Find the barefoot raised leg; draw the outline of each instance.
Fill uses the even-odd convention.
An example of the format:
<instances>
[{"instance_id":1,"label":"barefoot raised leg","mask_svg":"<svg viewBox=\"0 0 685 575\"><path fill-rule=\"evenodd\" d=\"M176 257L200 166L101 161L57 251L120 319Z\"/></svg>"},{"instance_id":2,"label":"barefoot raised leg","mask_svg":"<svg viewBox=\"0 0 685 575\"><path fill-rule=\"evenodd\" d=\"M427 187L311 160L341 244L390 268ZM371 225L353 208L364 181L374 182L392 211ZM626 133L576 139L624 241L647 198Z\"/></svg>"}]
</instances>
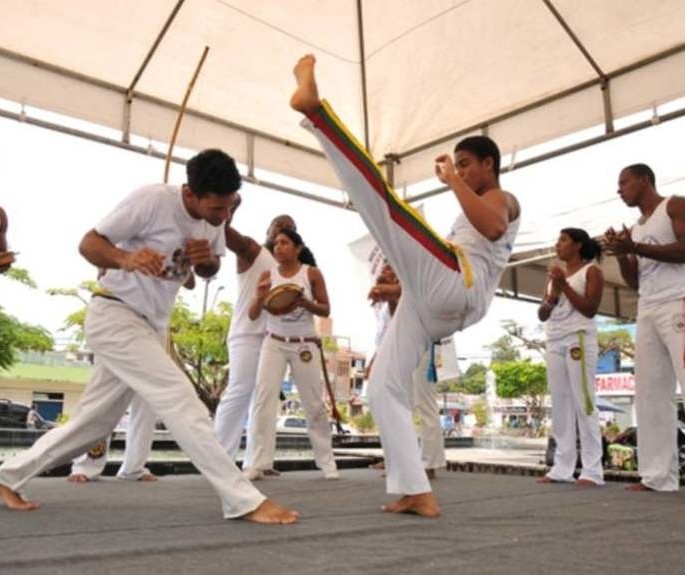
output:
<instances>
[{"instance_id":1,"label":"barefoot raised leg","mask_svg":"<svg viewBox=\"0 0 685 575\"><path fill-rule=\"evenodd\" d=\"M21 495L7 487L0 484L0 497L7 507L12 510L25 511L30 511L38 508L39 504L35 502L25 500Z\"/></svg>"},{"instance_id":2,"label":"barefoot raised leg","mask_svg":"<svg viewBox=\"0 0 685 575\"><path fill-rule=\"evenodd\" d=\"M253 511L241 517L243 519L252 522L264 524L292 524L297 522L299 518L299 512L281 506L268 499L266 499Z\"/></svg>"},{"instance_id":3,"label":"barefoot raised leg","mask_svg":"<svg viewBox=\"0 0 685 575\"><path fill-rule=\"evenodd\" d=\"M405 495L395 502L383 506L382 510L386 512L397 513L404 513L415 514L423 517L432 518L437 518L442 514L434 496L430 491L426 493L411 495Z\"/></svg>"},{"instance_id":4,"label":"barefoot raised leg","mask_svg":"<svg viewBox=\"0 0 685 575\"><path fill-rule=\"evenodd\" d=\"M293 71L297 84L297 88L291 97L290 104L293 109L306 115L315 112L321 105L314 73L315 59L313 55L306 55L299 60Z\"/></svg>"}]
</instances>

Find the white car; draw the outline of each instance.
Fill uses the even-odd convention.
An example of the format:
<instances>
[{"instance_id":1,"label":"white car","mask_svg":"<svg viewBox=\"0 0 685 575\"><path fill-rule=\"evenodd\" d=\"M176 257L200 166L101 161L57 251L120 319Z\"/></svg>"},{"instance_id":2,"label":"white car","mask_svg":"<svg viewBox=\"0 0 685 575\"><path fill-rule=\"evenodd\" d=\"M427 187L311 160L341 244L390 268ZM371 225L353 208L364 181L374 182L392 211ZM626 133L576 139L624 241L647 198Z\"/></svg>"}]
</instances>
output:
<instances>
[{"instance_id":1,"label":"white car","mask_svg":"<svg viewBox=\"0 0 685 575\"><path fill-rule=\"evenodd\" d=\"M289 416L279 416L277 420L276 429L277 433L298 434L307 434L307 421L304 417L288 415Z\"/></svg>"}]
</instances>

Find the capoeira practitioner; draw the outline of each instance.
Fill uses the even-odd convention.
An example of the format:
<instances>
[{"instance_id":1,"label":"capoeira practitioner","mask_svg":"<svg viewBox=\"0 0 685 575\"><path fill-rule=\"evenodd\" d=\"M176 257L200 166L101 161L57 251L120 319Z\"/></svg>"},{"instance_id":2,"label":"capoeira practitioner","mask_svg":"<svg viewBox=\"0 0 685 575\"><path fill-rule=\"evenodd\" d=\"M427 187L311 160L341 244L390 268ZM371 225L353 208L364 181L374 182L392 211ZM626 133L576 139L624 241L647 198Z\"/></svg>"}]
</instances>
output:
<instances>
[{"instance_id":1,"label":"capoeira practitioner","mask_svg":"<svg viewBox=\"0 0 685 575\"><path fill-rule=\"evenodd\" d=\"M249 479L263 478L265 470L272 469L275 450L276 421L281 382L289 365L302 403L307 421L307 429L317 465L322 470L326 480L339 478L331 442L331 431L326 406L323 400L322 371L313 315L327 317L330 313L330 305L323 275L308 252L309 264L301 263L303 250L308 251L298 233L289 229L282 229L275 239L273 254L279 266L260 275L248 315L253 321L266 314L267 333L260 353L256 387L248 434L252 446L251 460L243 472ZM295 284L303 290L301 296L286 313L276 316L263 309L265 299L271 289L286 283Z\"/></svg>"},{"instance_id":2,"label":"capoeira practitioner","mask_svg":"<svg viewBox=\"0 0 685 575\"><path fill-rule=\"evenodd\" d=\"M314 57L305 56L294 69L298 87L291 100L291 107L307 116L302 125L316 136L374 239L394 269L402 285L403 295L376 357L369 385L372 412L378 425L385 454L388 492L403 495L398 501L383 508L387 511L416 513L428 517L438 516L440 511L423 468L418 442L412 420L413 394L412 375L431 343L477 322L485 315L510 255L519 222L519 206L514 197L499 188L499 151L493 141L485 137L470 138L458 143L455 154L456 168L450 155L439 156L436 163L436 175L451 188L464 212L454 223L452 244L448 244L434 233L415 210L400 200L384 180L378 167L335 115L329 105L319 99L314 74Z\"/></svg>"},{"instance_id":3,"label":"capoeira practitioner","mask_svg":"<svg viewBox=\"0 0 685 575\"><path fill-rule=\"evenodd\" d=\"M423 357L418 367L413 373L415 413L420 416L420 443L423 463L428 479L436 479L436 470L445 467L446 463L444 441L440 419L435 381L430 381L428 375L429 369L434 368L431 364L431 352L427 352ZM391 266L385 264L381 270L376 282L369 294L369 298L375 305L380 306L377 311L378 327L376 335L376 349L379 348L401 296L401 286ZM367 369L367 379L370 374L374 361L373 357ZM379 466L384 469L384 464Z\"/></svg>"},{"instance_id":4,"label":"capoeira practitioner","mask_svg":"<svg viewBox=\"0 0 685 575\"><path fill-rule=\"evenodd\" d=\"M230 363L229 382L218 406L215 416L215 430L220 442L231 458L235 460L255 387L260 352L266 331L266 314L261 314L254 322L248 317L249 307L256 290L257 283L263 273L276 267L277 263L270 251L277 235L283 229L297 229L294 221L289 215L280 215L272 221L267 231L267 240L265 246L260 246L254 239L242 235L232 227L232 221L228 221L225 227L225 237L227 248L236 254L237 265L238 296L234 309L228 339L228 344ZM251 447L248 434L243 467L249 466Z\"/></svg>"},{"instance_id":5,"label":"capoeira practitioner","mask_svg":"<svg viewBox=\"0 0 685 575\"><path fill-rule=\"evenodd\" d=\"M636 381L636 411L638 430L638 460L641 483L630 486L630 490L678 491L679 485L678 451L677 444L676 380L685 385L684 351L685 343L685 198L674 196L665 198L657 193L654 173L646 164L634 164L621 171L618 183L618 192L625 204L639 209L642 215L629 231L625 226L618 232L612 228L605 233L605 251L617 257L624 281L639 292L635 359Z\"/></svg>"},{"instance_id":6,"label":"capoeira practitioner","mask_svg":"<svg viewBox=\"0 0 685 575\"><path fill-rule=\"evenodd\" d=\"M130 406L130 414L126 431L126 441L123 461L116 475L118 479L146 482L156 481L157 477L148 470L145 465L151 449L156 421L156 417L153 411L139 396L135 395ZM74 460L68 481L78 483L83 483L96 480L100 478L106 466L112 435L88 448L87 452Z\"/></svg>"},{"instance_id":7,"label":"capoeira practitioner","mask_svg":"<svg viewBox=\"0 0 685 575\"><path fill-rule=\"evenodd\" d=\"M240 186L240 176L232 159L219 150L205 150L187 163L188 183L180 187L161 185L144 187L133 193L83 238L79 250L90 263L107 271L99 281L103 291L90 301L85 323L86 341L96 357L93 375L82 396L77 411L68 423L44 435L30 449L0 466L0 496L11 509L30 510L37 507L36 503L23 499L17 492L34 476L79 454L111 432L137 393L164 422L178 443L219 494L225 518L244 518L255 522L290 523L297 521L298 513L273 504L245 479L217 440L208 413L185 376L165 350L168 319L177 293L192 268L200 277L211 277L218 271L225 244L222 227Z\"/></svg>"},{"instance_id":8,"label":"capoeira practitioner","mask_svg":"<svg viewBox=\"0 0 685 575\"><path fill-rule=\"evenodd\" d=\"M602 462L602 442L598 411L596 407L594 383L598 356L597 327L594 319L601 301L603 290L603 274L596 262L601 256L601 246L582 229L568 228L562 230L556 244L556 254L565 267L554 266L550 268L546 292L538 311L539 320L546 323L546 355L548 378L552 401L552 429L556 444L553 467L538 483L572 482L577 460L576 426L580 435L582 471L576 484L586 486L604 485Z\"/></svg>"}]
</instances>

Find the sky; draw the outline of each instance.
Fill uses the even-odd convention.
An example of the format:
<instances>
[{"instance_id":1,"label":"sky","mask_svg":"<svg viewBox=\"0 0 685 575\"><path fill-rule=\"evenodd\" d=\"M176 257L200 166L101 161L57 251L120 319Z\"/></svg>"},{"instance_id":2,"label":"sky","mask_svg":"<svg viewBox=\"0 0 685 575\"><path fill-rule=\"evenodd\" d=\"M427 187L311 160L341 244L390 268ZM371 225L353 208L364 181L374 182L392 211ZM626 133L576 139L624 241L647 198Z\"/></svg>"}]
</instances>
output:
<instances>
[{"instance_id":1,"label":"sky","mask_svg":"<svg viewBox=\"0 0 685 575\"><path fill-rule=\"evenodd\" d=\"M0 304L19 319L44 326L56 335L59 344L66 344L66 334L59 331L66 316L80 306L77 301L45 294L47 288L72 287L95 276L95 270L78 254L77 247L82 236L135 188L162 181L164 165L161 160L0 118L0 203L10 218L9 249L19 252L17 265L28 269L40 288L34 291L0 277ZM682 158L682 143L685 139L685 119L679 119L549 161L502 175L502 187L516 194L522 206L522 227L514 251L553 244L562 226L584 227L593 233L636 220L637 212L624 207L616 192L619 169L634 162L648 162L657 174L658 189L665 195L677 193L685 196L685 163ZM261 242L270 220L283 212L293 216L303 237L313 251L326 280L331 301L334 334L350 338L353 349L372 353L375 328L374 316L365 298L367 284L347 245L367 233L358 214L245 183L242 190L243 202L234 220L235 228ZM486 318L456 337L458 355L466 362L488 360L486 346L504 334L500 322L512 318L532 331L539 329L535 305L496 298ZM424 201L425 216L435 229L446 234L459 211L455 198L446 193ZM235 301L235 258L229 253L224 259L220 273L210 284L208 302ZM197 312L202 308L202 287L193 293L182 290L182 295ZM184 167L173 164L169 183L182 184L185 180ZM623 120L623 124L644 118L644 114ZM437 182L427 182L426 187L437 187Z\"/></svg>"}]
</instances>

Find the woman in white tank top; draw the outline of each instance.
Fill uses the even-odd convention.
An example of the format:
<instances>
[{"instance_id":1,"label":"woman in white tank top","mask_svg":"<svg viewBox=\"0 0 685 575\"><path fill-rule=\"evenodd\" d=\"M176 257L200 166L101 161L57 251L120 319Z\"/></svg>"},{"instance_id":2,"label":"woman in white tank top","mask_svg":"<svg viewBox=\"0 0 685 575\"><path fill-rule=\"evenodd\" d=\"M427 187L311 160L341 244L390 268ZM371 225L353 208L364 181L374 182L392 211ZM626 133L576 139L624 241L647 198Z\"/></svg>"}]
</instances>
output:
<instances>
[{"instance_id":1,"label":"woman in white tank top","mask_svg":"<svg viewBox=\"0 0 685 575\"><path fill-rule=\"evenodd\" d=\"M252 452L250 467L243 472L252 479L259 479L272 468L275 449L276 420L281 382L289 365L307 420L307 428L317 464L326 479L338 479L338 474L331 444L331 431L326 406L323 400L322 370L314 319L315 315L327 317L331 311L323 274L315 265L314 259L297 232L285 229L276 236L273 253L278 266L260 276L249 311L249 318L254 321L262 314L267 314L267 333L261 349L255 391L253 412L248 431ZM271 289L285 283L295 283L303 289L302 295L285 314L274 315L263 309L265 298Z\"/></svg>"},{"instance_id":2,"label":"woman in white tank top","mask_svg":"<svg viewBox=\"0 0 685 575\"><path fill-rule=\"evenodd\" d=\"M539 483L572 482L577 460L576 429L580 436L582 469L577 485L598 486L604 483L602 465L602 444L598 413L595 401L595 377L598 354L597 331L594 317L600 305L603 289L603 275L596 261L601 255L601 246L583 230L576 228L565 228L561 232L556 244L556 252L564 267L551 266L545 295L538 311L539 320L546 322L547 343L546 350L548 381L552 402L552 433L556 441L556 447L553 467Z\"/></svg>"}]
</instances>

